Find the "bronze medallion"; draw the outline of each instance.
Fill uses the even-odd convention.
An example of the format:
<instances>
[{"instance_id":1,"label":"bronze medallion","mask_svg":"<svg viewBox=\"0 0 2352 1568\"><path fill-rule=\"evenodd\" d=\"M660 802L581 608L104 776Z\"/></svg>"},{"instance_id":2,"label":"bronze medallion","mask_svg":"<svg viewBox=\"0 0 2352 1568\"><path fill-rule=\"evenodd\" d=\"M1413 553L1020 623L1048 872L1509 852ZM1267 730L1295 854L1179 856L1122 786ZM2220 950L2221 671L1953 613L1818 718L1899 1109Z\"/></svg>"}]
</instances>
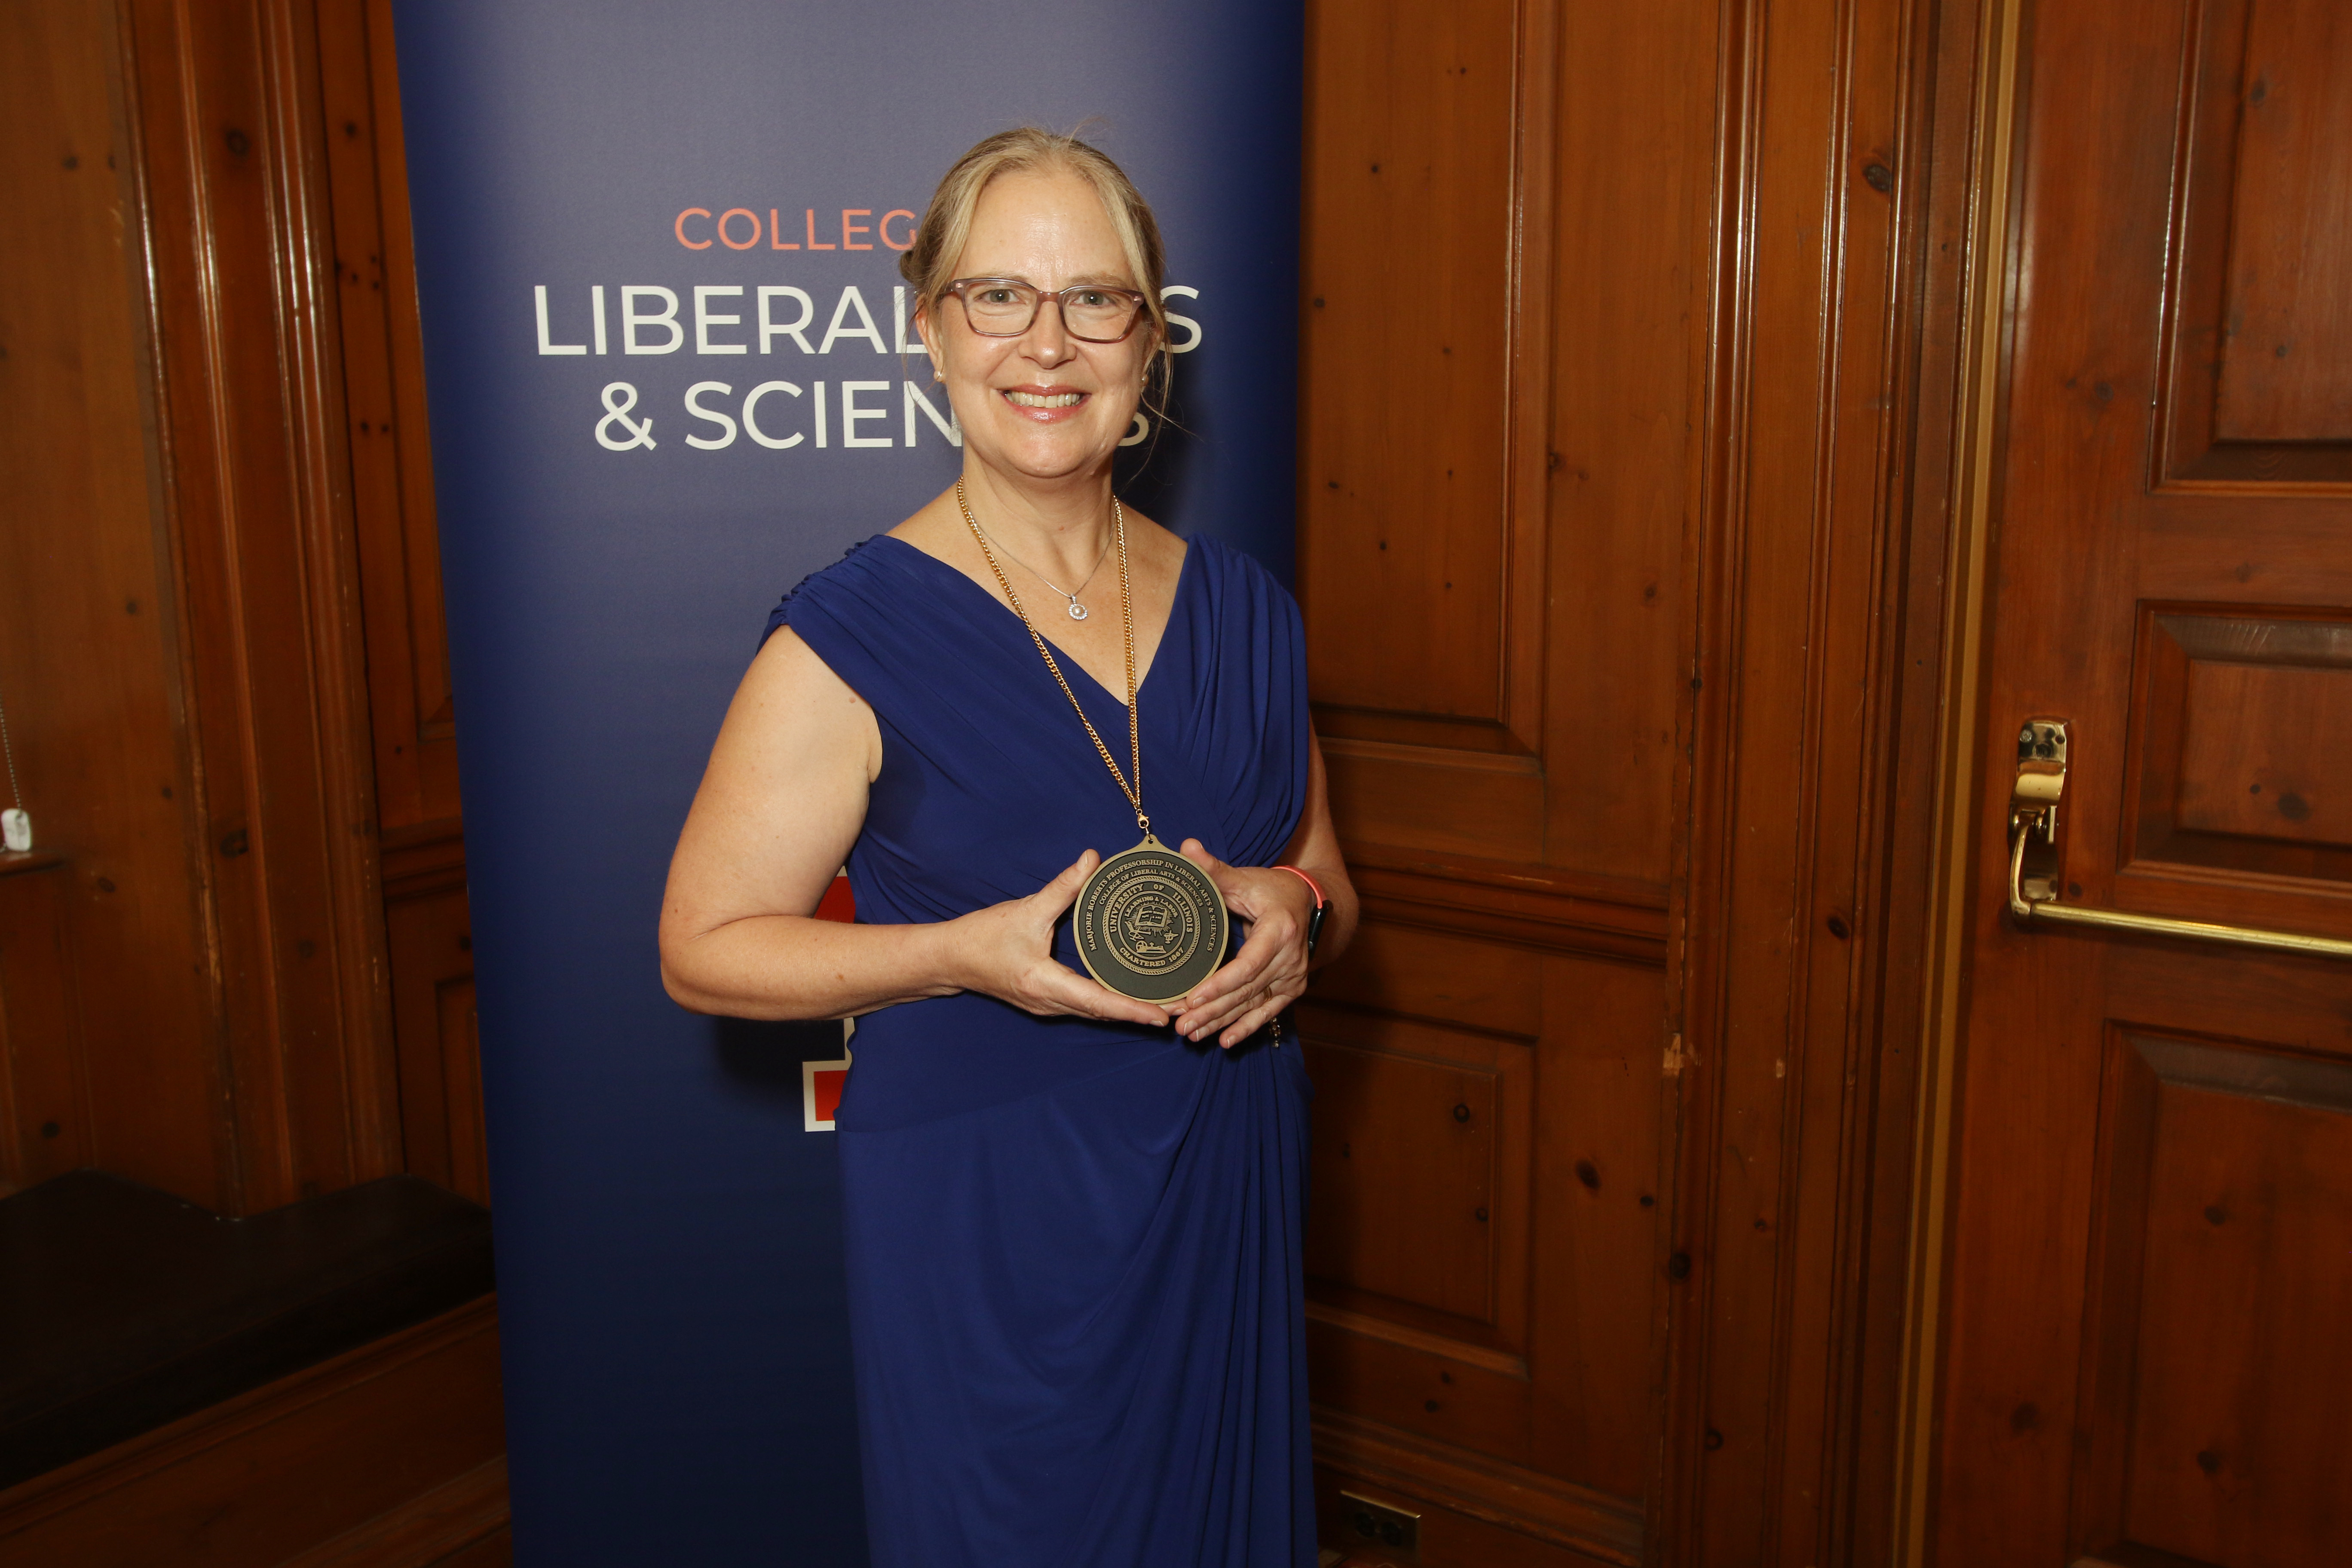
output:
<instances>
[{"instance_id":1,"label":"bronze medallion","mask_svg":"<svg viewBox=\"0 0 2352 1568\"><path fill-rule=\"evenodd\" d=\"M1082 961L1090 974L1107 988L1149 1003L1166 1003L1184 996L1223 963L1229 933L1229 916L1213 881L1191 861L1149 837L1141 844L1105 860L1082 888L1075 910L1076 936Z\"/></svg>"}]
</instances>

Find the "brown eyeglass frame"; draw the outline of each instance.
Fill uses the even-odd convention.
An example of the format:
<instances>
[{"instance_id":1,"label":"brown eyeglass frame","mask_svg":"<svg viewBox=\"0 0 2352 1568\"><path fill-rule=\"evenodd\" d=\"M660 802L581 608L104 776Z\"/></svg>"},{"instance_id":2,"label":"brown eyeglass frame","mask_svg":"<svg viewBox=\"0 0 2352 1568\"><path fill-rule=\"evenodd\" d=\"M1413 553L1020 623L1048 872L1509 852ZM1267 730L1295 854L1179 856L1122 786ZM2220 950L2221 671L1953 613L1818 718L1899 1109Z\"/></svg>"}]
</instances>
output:
<instances>
[{"instance_id":1,"label":"brown eyeglass frame","mask_svg":"<svg viewBox=\"0 0 2352 1568\"><path fill-rule=\"evenodd\" d=\"M1001 339L1021 337L1034 326L1037 313L1046 300L1054 300L1060 313L1064 331L1079 341L1096 343L1114 343L1130 337L1146 314L1150 297L1139 291L1105 285L1073 285L1059 290L1046 290L1014 278L983 277L955 279L940 290L940 298L954 297L964 310L968 329L979 335ZM1008 286L1034 291L1038 296L1028 321L1017 331L1000 332L983 331L973 323L965 292L968 289L983 286ZM1071 328L1067 313L1068 297L1080 291L1127 297L1133 302L1133 311L1126 329L1117 338L1092 338Z\"/></svg>"}]
</instances>

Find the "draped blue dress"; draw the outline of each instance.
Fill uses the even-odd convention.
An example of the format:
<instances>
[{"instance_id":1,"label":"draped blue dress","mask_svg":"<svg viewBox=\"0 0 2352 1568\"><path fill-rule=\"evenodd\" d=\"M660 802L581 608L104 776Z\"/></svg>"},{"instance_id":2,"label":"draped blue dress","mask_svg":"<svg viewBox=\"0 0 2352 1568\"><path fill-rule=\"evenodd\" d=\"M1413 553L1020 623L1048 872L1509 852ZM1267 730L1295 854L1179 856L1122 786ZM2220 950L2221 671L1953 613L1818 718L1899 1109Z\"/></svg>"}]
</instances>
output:
<instances>
[{"instance_id":1,"label":"draped blue dress","mask_svg":"<svg viewBox=\"0 0 2352 1568\"><path fill-rule=\"evenodd\" d=\"M965 994L896 1005L860 1019L838 1120L864 1479L875 1568L1292 1568L1314 1563L1300 1251L1309 1089L1296 1041L1266 1034L1231 1051L1132 1025L1032 1016L993 998ZM1088 848L1114 854L1139 837L1133 815L1015 616L958 570L886 534L803 582L773 613L874 710L884 757L847 868L861 922L938 921L1035 891ZM1194 837L1231 864L1271 865L1295 831L1307 796L1309 742L1302 635L1296 604L1255 561L1211 539L1193 538L1181 567L1170 621L1139 694L1144 803L1163 842ZM1066 658L1064 673L1106 741L1127 732L1126 705ZM1082 973L1066 919L1055 934L1055 955Z\"/></svg>"}]
</instances>

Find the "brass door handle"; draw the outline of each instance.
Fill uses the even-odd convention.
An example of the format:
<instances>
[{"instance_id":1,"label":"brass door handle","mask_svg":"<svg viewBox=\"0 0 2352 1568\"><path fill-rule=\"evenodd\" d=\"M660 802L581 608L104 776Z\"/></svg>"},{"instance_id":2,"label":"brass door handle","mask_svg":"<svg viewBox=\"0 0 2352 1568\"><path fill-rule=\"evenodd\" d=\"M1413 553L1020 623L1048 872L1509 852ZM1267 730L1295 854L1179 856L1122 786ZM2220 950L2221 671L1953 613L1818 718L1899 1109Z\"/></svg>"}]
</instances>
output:
<instances>
[{"instance_id":1,"label":"brass door handle","mask_svg":"<svg viewBox=\"0 0 2352 1568\"><path fill-rule=\"evenodd\" d=\"M2013 791L2009 829L2011 845L2008 894L2010 911L2021 924L2058 923L2341 959L2352 959L2352 941L2262 929L2067 905L2059 900L2058 809L2066 777L2067 724L2062 720L2032 719L2021 727L2017 782Z\"/></svg>"}]
</instances>

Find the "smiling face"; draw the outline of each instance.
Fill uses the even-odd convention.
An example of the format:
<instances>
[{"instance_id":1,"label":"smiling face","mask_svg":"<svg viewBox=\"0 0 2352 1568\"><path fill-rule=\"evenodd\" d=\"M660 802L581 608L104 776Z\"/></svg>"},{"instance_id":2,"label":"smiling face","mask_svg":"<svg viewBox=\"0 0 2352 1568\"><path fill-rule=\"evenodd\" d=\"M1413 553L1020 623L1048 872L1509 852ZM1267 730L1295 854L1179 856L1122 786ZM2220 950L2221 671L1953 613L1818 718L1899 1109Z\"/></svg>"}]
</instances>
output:
<instances>
[{"instance_id":1,"label":"smiling face","mask_svg":"<svg viewBox=\"0 0 2352 1568\"><path fill-rule=\"evenodd\" d=\"M972 331L961 303L950 298L924 315L923 331L963 429L967 461L977 461L1010 479L1052 482L1102 470L1130 427L1155 341L1148 314L1124 341L1113 343L1086 342L1068 334L1055 303L1042 300L1028 331L1015 339L989 337ZM1139 290L1109 215L1091 184L1065 172L1026 172L999 176L980 195L954 278L1011 278L1049 291L1088 282Z\"/></svg>"}]
</instances>

